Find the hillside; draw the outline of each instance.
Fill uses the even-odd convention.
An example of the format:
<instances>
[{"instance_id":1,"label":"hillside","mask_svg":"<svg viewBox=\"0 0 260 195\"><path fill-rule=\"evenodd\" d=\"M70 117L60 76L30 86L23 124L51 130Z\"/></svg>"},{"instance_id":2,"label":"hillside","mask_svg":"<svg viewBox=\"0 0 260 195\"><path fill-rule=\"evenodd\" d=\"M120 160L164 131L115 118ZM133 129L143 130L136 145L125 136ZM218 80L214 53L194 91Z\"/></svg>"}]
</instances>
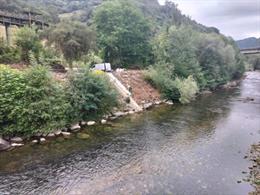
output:
<instances>
[{"instance_id":1,"label":"hillside","mask_svg":"<svg viewBox=\"0 0 260 195\"><path fill-rule=\"evenodd\" d=\"M252 37L248 38L241 40L236 41L237 44L240 49L242 49L255 48L260 47L260 38L259 38Z\"/></svg>"},{"instance_id":2,"label":"hillside","mask_svg":"<svg viewBox=\"0 0 260 195\"><path fill-rule=\"evenodd\" d=\"M104 0L12 0L11 2L8 0L0 0L0 12L4 12L15 13L19 14L26 10L32 10L41 13L46 21L55 23L64 18L69 18L76 21L86 22L87 24L90 20L93 12L97 6L101 4ZM205 26L200 24L186 16L182 14L175 4L171 3L167 3L161 7L157 0L128 0L139 8L145 16L155 23L155 30L159 28L165 24L171 25L175 25L188 24L200 31L207 32L218 32L218 30L214 28L209 28Z\"/></svg>"}]
</instances>

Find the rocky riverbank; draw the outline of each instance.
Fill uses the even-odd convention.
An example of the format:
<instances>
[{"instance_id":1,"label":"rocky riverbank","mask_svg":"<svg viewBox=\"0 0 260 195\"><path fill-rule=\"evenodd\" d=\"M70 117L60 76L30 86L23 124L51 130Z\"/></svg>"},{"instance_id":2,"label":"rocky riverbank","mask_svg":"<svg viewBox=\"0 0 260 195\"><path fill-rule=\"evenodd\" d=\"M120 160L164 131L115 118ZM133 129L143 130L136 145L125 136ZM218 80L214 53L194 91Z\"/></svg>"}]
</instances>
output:
<instances>
[{"instance_id":1,"label":"rocky riverbank","mask_svg":"<svg viewBox=\"0 0 260 195\"><path fill-rule=\"evenodd\" d=\"M114 110L114 112L108 115L104 116L102 120L96 121L82 121L78 123L74 124L67 128L65 128L48 133L36 133L36 134L29 137L20 137L16 136L14 137L8 136L4 137L0 137L0 152L2 151L6 151L11 150L17 147L21 147L25 145L26 144L44 144L46 141L54 139L59 137L63 137L67 138L71 136L72 134L76 134L76 136L81 138L84 139L88 139L89 135L85 133L84 134L80 132L83 129L85 129L91 126L100 125L112 125L113 121L122 117L129 115L137 114L141 112L140 111L130 110L124 108L123 110L118 108ZM172 105L174 104L170 101L155 101L155 102L147 104L142 107L142 111L144 111L153 107L154 106L162 104Z\"/></svg>"},{"instance_id":2,"label":"rocky riverbank","mask_svg":"<svg viewBox=\"0 0 260 195\"><path fill-rule=\"evenodd\" d=\"M252 165L253 166L249 167L250 171L250 175L249 178L252 185L254 186L255 190L254 192L249 193L249 195L259 195L260 193L260 142L257 144L252 145L250 153L250 161L252 161Z\"/></svg>"}]
</instances>

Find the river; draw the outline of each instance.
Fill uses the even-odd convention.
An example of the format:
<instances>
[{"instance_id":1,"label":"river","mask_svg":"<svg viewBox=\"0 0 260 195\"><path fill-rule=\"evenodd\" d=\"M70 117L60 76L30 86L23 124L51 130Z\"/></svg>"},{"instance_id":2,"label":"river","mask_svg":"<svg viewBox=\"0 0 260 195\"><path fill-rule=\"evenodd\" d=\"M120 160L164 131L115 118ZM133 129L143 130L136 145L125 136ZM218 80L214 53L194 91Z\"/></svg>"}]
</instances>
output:
<instances>
[{"instance_id":1,"label":"river","mask_svg":"<svg viewBox=\"0 0 260 195\"><path fill-rule=\"evenodd\" d=\"M110 125L93 127L83 130L91 135L89 140L82 140L73 135L70 139L59 138L40 145L29 144L23 147L7 152L0 153L0 195L33 194L69 194L74 195L79 194L166 194L189 195L217 194L226 195L244 195L253 190L250 184L242 181L248 175L241 173L244 171L248 172L248 168L252 163L245 157L250 149L250 145L260 141L260 72L249 72L240 85L234 89L219 91L214 94L200 97L189 105L160 106L144 113L130 116L117 120ZM254 101L247 100L247 96L254 99Z\"/></svg>"}]
</instances>

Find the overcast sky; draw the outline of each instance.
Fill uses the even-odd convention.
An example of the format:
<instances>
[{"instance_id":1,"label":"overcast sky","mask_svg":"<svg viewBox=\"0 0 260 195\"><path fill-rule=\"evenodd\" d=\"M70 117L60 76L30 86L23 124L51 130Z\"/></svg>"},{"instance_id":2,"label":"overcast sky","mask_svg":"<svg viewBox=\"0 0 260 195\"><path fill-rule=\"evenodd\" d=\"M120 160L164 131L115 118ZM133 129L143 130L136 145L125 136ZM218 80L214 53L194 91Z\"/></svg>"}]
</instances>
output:
<instances>
[{"instance_id":1,"label":"overcast sky","mask_svg":"<svg viewBox=\"0 0 260 195\"><path fill-rule=\"evenodd\" d=\"M222 33L226 35L231 36L236 40L254 36L255 37L260 38L260 0L170 0L178 4L179 9L181 10L183 14L188 15L193 19L194 19L198 22L208 26L214 26L218 28ZM166 0L157 0L162 4Z\"/></svg>"}]
</instances>

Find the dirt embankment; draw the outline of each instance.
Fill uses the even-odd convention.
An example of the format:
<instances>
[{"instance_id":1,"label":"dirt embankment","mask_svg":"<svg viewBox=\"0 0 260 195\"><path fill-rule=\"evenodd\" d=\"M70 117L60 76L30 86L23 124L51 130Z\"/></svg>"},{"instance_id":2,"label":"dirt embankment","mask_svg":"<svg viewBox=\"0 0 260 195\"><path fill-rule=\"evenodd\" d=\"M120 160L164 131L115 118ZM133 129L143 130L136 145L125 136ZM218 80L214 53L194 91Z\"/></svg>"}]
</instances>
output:
<instances>
[{"instance_id":1,"label":"dirt embankment","mask_svg":"<svg viewBox=\"0 0 260 195\"><path fill-rule=\"evenodd\" d=\"M123 85L131 91L133 99L138 103L136 104L143 105L149 103L155 103L156 101L160 101L160 96L159 92L148 83L144 80L143 70L123 70L125 71L120 71L112 73L117 77L117 79L121 81Z\"/></svg>"}]
</instances>

